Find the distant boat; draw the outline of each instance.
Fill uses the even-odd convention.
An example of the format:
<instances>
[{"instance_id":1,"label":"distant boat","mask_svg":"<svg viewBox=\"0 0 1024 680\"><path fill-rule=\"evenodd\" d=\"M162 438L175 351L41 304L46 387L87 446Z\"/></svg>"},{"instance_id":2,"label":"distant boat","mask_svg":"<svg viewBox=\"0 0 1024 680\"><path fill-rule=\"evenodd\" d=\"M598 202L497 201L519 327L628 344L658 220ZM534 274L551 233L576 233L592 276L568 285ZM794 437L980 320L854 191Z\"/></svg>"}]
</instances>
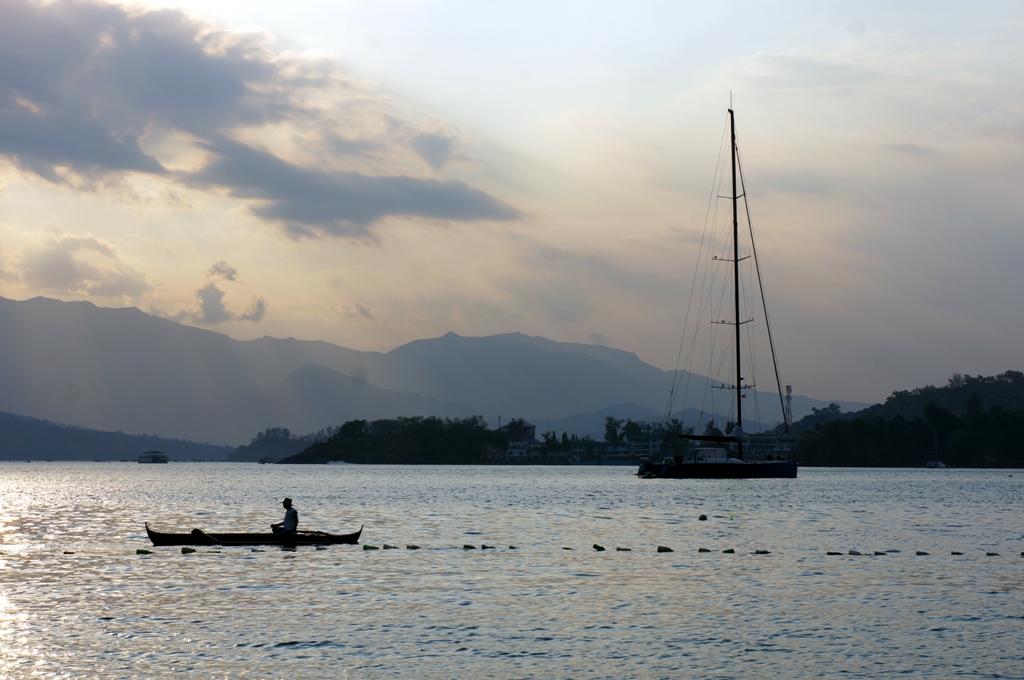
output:
<instances>
[{"instance_id":1,"label":"distant boat","mask_svg":"<svg viewBox=\"0 0 1024 680\"><path fill-rule=\"evenodd\" d=\"M782 389L766 307L751 227L750 256L740 257L738 200L741 196L737 189L738 148L736 142L734 112L731 107L728 111L731 146L731 196L721 196L732 200L732 239L728 249L720 248L714 256L709 255L703 262L717 264L728 263L731 268L728 278L732 278L732 310L716 306L717 302L728 300L725 296L711 299L710 288L706 300L700 300L698 304L711 323L734 327L724 334L734 347L734 357L728 357L735 369L733 386L724 383L714 386L719 389L735 389L735 424L727 434L679 435L684 439L705 445L666 458L659 464L646 455L642 458L637 475L646 478L697 479L776 478L797 478L797 463L789 460L789 409L782 405ZM769 433L745 434L742 428L745 392L754 388L753 381L744 382L742 361L743 337L740 330L754 319L741 316L741 297L740 264L752 256L755 264L775 374L785 425L785 438ZM666 414L667 420L678 383L673 388ZM727 353L720 357L720 363L725 367ZM746 188L742 186L742 195L746 204ZM745 339L752 343L752 331ZM732 319L724 319L731 312ZM742 170L739 177L742 185Z\"/></svg>"},{"instance_id":2,"label":"distant boat","mask_svg":"<svg viewBox=\"0 0 1024 680\"><path fill-rule=\"evenodd\" d=\"M939 461L938 456L937 437L937 433L934 429L933 432L934 458L926 463L926 468L931 469L943 469L947 467L943 462Z\"/></svg>"},{"instance_id":3,"label":"distant boat","mask_svg":"<svg viewBox=\"0 0 1024 680\"><path fill-rule=\"evenodd\" d=\"M164 464L168 463L168 457L159 451L149 451L139 455L138 462L150 464L157 463Z\"/></svg>"}]
</instances>

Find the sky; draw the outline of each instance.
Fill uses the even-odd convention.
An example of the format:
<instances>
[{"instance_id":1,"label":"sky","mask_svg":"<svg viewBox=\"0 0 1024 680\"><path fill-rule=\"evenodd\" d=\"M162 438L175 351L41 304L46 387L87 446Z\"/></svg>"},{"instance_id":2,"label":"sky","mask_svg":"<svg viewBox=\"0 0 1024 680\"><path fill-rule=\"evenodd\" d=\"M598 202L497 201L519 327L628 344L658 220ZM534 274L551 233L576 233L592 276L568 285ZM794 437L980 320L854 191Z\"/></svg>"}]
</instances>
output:
<instances>
[{"instance_id":1,"label":"sky","mask_svg":"<svg viewBox=\"0 0 1024 680\"><path fill-rule=\"evenodd\" d=\"M668 370L674 365L731 96L783 382L815 398L880 402L892 391L945 382L954 372L989 375L1022 368L1024 265L1024 6L1017 3L525 2L184 0L128 3L1 1L0 6L0 296L17 299L45 296L141 310L241 339L267 336L322 340L357 349L385 351L418 338L520 332L561 341L608 344Z\"/></svg>"}]
</instances>

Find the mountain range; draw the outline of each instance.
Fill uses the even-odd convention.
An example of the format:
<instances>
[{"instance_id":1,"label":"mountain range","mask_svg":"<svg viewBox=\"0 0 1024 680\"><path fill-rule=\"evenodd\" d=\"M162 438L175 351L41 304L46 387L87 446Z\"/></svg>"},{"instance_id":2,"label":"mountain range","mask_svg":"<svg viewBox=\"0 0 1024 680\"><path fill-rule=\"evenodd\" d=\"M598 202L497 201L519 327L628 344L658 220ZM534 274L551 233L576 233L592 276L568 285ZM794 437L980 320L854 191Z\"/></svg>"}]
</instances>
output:
<instances>
[{"instance_id":1,"label":"mountain range","mask_svg":"<svg viewBox=\"0 0 1024 680\"><path fill-rule=\"evenodd\" d=\"M74 426L238 446L268 427L286 427L297 433L311 432L351 420L423 415L450 417L480 414L492 422L521 416L545 429L601 435L605 416L660 419L672 384L673 373L644 363L635 354L604 346L558 342L516 333L468 338L453 334L411 342L385 353L353 350L325 342L269 338L244 341L147 314L135 308L100 308L88 302L67 302L39 297L23 301L0 298L0 410ZM753 395L760 407L758 420L771 426L782 419L777 396ZM796 419L830 402L794 395L793 410ZM708 379L694 374L685 376L694 395L706 389ZM838 402L844 411L868 406L857 402ZM681 412L685 423L696 412Z\"/></svg>"}]
</instances>

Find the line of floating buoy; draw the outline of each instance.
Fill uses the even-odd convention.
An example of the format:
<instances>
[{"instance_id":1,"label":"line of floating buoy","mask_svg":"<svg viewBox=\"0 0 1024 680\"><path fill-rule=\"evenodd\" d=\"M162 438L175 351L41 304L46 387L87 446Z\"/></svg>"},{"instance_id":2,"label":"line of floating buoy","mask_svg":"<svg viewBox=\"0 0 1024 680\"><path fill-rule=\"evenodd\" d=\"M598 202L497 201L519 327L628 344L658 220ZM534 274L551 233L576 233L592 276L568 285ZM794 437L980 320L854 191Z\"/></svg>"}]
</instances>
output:
<instances>
[{"instance_id":1,"label":"line of floating buoy","mask_svg":"<svg viewBox=\"0 0 1024 680\"><path fill-rule=\"evenodd\" d=\"M894 549L883 551L862 552L855 549L850 549L845 553L838 551L825 551L827 556L886 556L902 551ZM384 544L380 547L370 544L363 544L361 549L365 551L388 550L398 550L399 546L388 544ZM656 548L656 553L667 553L676 552L673 548L659 544ZM186 546L181 548L181 554L190 554L198 552L195 548ZM764 549L756 549L751 552L752 555L770 555L771 551ZM153 551L141 548L136 550L136 555L152 555ZM497 550L497 546L493 545L481 544L478 549L485 550ZM597 552L604 552L607 548L594 542L592 549ZM616 546L615 552L632 552L633 548ZM1000 552L985 551L985 557L992 557L1002 556ZM478 546L471 544L463 544L462 550L476 550ZM406 544L406 550L420 550L421 546L414 544ZM914 554L918 556L931 556L929 552L917 549ZM698 547L697 553L710 553L714 551L705 547ZM735 548L729 548L720 551L724 554L736 554ZM952 550L950 556L963 556L965 552ZM251 553L266 552L263 548L251 548ZM327 550L327 546L315 545L317 551ZM573 547L563 546L562 551L574 551ZM212 549L204 552L213 553L221 553L220 549ZM517 546L509 545L507 550L518 550ZM74 551L63 551L64 555L74 555ZM282 549L294 552L294 548L282 547ZM1024 550L1019 555L1024 558Z\"/></svg>"}]
</instances>

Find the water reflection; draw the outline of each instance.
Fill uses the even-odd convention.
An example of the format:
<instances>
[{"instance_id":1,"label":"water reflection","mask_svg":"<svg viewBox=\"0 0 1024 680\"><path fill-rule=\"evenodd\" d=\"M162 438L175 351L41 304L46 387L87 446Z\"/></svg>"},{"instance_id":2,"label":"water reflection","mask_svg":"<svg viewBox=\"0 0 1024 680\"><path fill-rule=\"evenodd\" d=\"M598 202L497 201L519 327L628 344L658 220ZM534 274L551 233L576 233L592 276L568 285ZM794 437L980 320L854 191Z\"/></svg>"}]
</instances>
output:
<instances>
[{"instance_id":1,"label":"water reflection","mask_svg":"<svg viewBox=\"0 0 1024 680\"><path fill-rule=\"evenodd\" d=\"M1019 671L1021 577L1020 477L984 471L802 471L799 480L726 482L638 480L623 469L294 467L229 465L0 464L0 551L0 676L155 677L177 673L232 677L376 677L393 676L725 677L769 675L785 662L787 678L901 672L944 678L954 663L993 676ZM142 521L166 531L260 531L279 518L281 497L294 498L304 527L346 532L365 524L364 543L422 546L422 550L363 550L361 546L300 547L294 551L199 547L193 555L147 545ZM656 554L657 545L670 545L676 552ZM875 558L873 550L902 550Z\"/></svg>"}]
</instances>

